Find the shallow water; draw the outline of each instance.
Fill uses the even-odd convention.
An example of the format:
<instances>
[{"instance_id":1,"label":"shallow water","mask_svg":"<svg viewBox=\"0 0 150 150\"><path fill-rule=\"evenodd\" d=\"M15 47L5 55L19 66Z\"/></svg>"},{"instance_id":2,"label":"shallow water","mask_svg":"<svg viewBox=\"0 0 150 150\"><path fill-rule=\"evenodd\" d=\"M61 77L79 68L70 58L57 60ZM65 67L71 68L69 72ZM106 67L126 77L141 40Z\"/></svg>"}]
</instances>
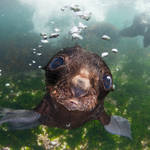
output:
<instances>
[{"instance_id":1,"label":"shallow water","mask_svg":"<svg viewBox=\"0 0 150 150\"><path fill-rule=\"evenodd\" d=\"M125 1L121 0L107 1L102 0L84 1L78 0L74 2L66 0L51 2L47 0L42 1L38 0L1 0L0 3L0 107L7 107L17 109L32 109L39 103L44 93L45 88L44 77L44 71L38 66L44 66L54 54L64 47L73 46L77 44L100 55L103 52L109 52L108 56L103 58L111 70L116 88L114 92L110 93L105 100L105 109L110 114L123 116L128 119L131 125L133 140L107 133L98 121L92 121L77 129L71 130L65 130L40 126L34 129L22 131L8 131L4 124L0 128L0 149L6 148L15 150L22 149L27 149L42 150L46 149L85 150L114 150L118 149L125 150L146 150L150 149L150 92L149 94L150 86L150 47L144 48L143 43L144 36L128 37L124 37L119 34L121 30L131 25L135 16L143 12L149 14L149 1L131 0ZM85 10L92 12L91 19L87 21L80 18L68 9L61 11L62 7L71 3L78 4ZM82 32L83 40L72 40L71 36L68 32L73 26L78 25L79 21L88 26L86 30ZM53 39L49 39L47 43L41 43L40 32L54 33L54 28L60 28L60 37ZM102 34L108 34L111 38L110 42L101 39ZM111 53L112 48L118 49L118 53ZM135 31L138 32L139 28Z\"/></svg>"}]
</instances>

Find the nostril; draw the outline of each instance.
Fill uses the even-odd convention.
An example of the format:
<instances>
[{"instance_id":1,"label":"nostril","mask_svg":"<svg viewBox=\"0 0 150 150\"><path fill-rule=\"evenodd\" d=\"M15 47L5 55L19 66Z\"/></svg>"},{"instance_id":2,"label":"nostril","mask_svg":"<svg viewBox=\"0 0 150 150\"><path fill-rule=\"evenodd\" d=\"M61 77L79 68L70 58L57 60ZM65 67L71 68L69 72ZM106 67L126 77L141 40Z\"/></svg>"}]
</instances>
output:
<instances>
[{"instance_id":1,"label":"nostril","mask_svg":"<svg viewBox=\"0 0 150 150\"><path fill-rule=\"evenodd\" d=\"M79 97L83 96L87 94L87 91L79 87L77 87L73 86L72 88L72 92L75 97Z\"/></svg>"}]
</instances>

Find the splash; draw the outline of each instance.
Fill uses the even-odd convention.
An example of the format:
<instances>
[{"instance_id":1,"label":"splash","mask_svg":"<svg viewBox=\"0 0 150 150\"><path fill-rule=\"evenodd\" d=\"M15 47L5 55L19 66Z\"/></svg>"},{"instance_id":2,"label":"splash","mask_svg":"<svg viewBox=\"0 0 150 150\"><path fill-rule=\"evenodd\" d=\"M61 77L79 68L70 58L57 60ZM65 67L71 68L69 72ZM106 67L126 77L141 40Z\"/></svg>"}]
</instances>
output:
<instances>
[{"instance_id":1,"label":"splash","mask_svg":"<svg viewBox=\"0 0 150 150\"><path fill-rule=\"evenodd\" d=\"M112 0L111 2L107 0L66 0L56 0L52 2L53 1L47 0L19 0L21 3L26 4L33 8L34 10L33 16L32 19L34 27L34 30L37 32L45 32L50 30L50 23L52 27L53 22L54 24L53 20L60 20L61 17L61 20L66 20L65 17L67 17L68 18L66 22L71 25L74 24L74 20L75 16L73 16L73 14L69 12L62 12L61 9L63 7L66 5L77 4L84 10L88 10L88 11L92 12L92 19L100 22L101 21L105 20L105 17L110 7L118 2L118 0Z\"/></svg>"},{"instance_id":2,"label":"splash","mask_svg":"<svg viewBox=\"0 0 150 150\"><path fill-rule=\"evenodd\" d=\"M124 7L128 8L132 6L136 13L146 12L150 10L150 1L148 0L125 0L127 1L121 0L72 0L57 0L53 1L47 0L17 0L23 4L25 4L34 9L34 14L33 12L32 20L34 28L34 31L38 33L41 32L47 32L51 31L54 26L59 25L60 28L60 26L65 30L69 30L69 28L75 24L75 20L76 18L71 11L67 11L61 12L61 8L67 5L76 4L80 5L80 6L83 10L87 10L91 12L92 12L92 20L95 21L100 22L105 20L107 15L107 14L111 13L112 9L120 8L120 6L124 6ZM52 21L55 20L55 22Z\"/></svg>"}]
</instances>

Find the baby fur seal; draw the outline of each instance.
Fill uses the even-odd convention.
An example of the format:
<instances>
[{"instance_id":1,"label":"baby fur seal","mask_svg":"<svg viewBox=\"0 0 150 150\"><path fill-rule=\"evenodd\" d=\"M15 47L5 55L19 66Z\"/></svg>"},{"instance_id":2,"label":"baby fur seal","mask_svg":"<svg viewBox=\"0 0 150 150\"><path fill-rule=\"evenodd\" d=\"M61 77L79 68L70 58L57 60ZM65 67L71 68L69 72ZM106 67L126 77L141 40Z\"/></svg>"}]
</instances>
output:
<instances>
[{"instance_id":1,"label":"baby fur seal","mask_svg":"<svg viewBox=\"0 0 150 150\"><path fill-rule=\"evenodd\" d=\"M93 120L99 120L107 131L113 134L117 134L131 138L130 124L129 124L128 120L119 116L110 116L105 112L104 107L104 99L109 92L113 90L113 86L112 75L110 70L101 57L94 53L88 51L78 46L70 48L66 48L59 52L51 58L47 65L43 69L45 70L46 82L46 93L41 102L35 109L31 110L16 110L5 108L0 108L0 117L1 115L0 125L7 122L9 129L25 129L34 127L38 125L42 124L46 125L50 127L56 127L65 129L69 129L76 128L81 126L88 121Z\"/></svg>"}]
</instances>

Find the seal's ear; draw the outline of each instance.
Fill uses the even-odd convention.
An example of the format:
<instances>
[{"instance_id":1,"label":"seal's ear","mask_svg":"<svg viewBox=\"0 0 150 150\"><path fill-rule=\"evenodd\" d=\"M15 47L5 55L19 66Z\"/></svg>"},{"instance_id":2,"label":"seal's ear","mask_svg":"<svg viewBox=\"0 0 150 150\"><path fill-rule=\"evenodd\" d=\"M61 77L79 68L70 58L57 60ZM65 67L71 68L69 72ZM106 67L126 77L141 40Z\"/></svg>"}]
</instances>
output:
<instances>
[{"instance_id":1,"label":"seal's ear","mask_svg":"<svg viewBox=\"0 0 150 150\"><path fill-rule=\"evenodd\" d=\"M119 135L127 137L131 139L132 141L132 138L130 124L127 119L124 118L120 116L114 116L116 115L112 116L111 117L110 122L106 125L104 125L105 130L109 132L110 133Z\"/></svg>"}]
</instances>

